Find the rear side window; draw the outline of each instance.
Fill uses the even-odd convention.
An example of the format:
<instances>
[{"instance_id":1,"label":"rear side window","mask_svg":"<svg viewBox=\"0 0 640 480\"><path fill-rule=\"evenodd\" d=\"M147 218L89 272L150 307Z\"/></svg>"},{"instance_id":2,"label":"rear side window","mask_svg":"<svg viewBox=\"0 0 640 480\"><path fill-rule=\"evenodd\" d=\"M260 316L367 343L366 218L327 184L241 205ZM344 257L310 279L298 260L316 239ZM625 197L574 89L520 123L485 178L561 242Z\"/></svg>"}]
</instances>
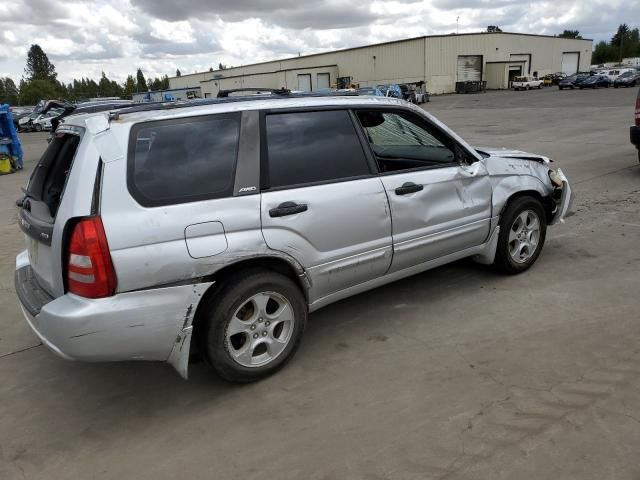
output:
<instances>
[{"instance_id":1,"label":"rear side window","mask_svg":"<svg viewBox=\"0 0 640 480\"><path fill-rule=\"evenodd\" d=\"M239 113L210 116L182 119L175 119L137 124L132 129L129 146L128 181L129 190L139 203L144 206L156 206L232 196L240 125Z\"/></svg>"},{"instance_id":2,"label":"rear side window","mask_svg":"<svg viewBox=\"0 0 640 480\"><path fill-rule=\"evenodd\" d=\"M366 158L349 113L344 110L330 111L300 112L266 115L266 136L268 163L265 182L267 187L286 187L304 184L337 181L370 174Z\"/></svg>"}]
</instances>

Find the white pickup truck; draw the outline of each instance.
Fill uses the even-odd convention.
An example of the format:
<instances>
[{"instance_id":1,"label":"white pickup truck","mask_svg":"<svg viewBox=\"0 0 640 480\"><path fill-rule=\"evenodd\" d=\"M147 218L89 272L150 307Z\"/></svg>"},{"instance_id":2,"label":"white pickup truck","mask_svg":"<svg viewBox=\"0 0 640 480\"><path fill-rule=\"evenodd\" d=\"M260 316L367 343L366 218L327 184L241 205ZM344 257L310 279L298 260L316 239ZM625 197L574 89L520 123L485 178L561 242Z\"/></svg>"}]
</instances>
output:
<instances>
[{"instance_id":1,"label":"white pickup truck","mask_svg":"<svg viewBox=\"0 0 640 480\"><path fill-rule=\"evenodd\" d=\"M534 88L541 89L543 85L543 81L535 77L519 76L513 78L512 87L516 90L528 90Z\"/></svg>"}]
</instances>

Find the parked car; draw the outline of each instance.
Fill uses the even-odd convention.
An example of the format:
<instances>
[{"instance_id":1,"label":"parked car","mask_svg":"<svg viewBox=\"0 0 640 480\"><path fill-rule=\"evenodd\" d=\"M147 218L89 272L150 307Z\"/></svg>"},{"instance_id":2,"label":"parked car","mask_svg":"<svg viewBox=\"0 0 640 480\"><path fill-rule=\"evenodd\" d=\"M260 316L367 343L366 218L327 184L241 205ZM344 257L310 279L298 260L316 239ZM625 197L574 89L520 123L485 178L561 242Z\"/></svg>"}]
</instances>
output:
<instances>
[{"instance_id":1,"label":"parked car","mask_svg":"<svg viewBox=\"0 0 640 480\"><path fill-rule=\"evenodd\" d=\"M383 97L386 95L377 87L362 87L357 89L358 94L361 95L384 96Z\"/></svg>"},{"instance_id":2,"label":"parked car","mask_svg":"<svg viewBox=\"0 0 640 480\"><path fill-rule=\"evenodd\" d=\"M110 113L75 115L64 118L28 183L17 220L26 237L27 249L16 257L15 288L27 322L46 346L63 358L92 361L137 360L168 361L186 379L192 344L226 380L245 382L260 379L282 367L300 345L309 312L358 293L468 256L511 275L527 271L541 254L548 226L563 221L572 200L571 187L562 171L552 169L547 157L513 150L475 149L423 109L402 100L378 97L280 95L226 98L171 105L142 105Z\"/></svg>"},{"instance_id":3,"label":"parked car","mask_svg":"<svg viewBox=\"0 0 640 480\"><path fill-rule=\"evenodd\" d=\"M573 89L585 80L591 76L588 74L576 74L563 78L558 84L558 88L561 90L568 88Z\"/></svg>"},{"instance_id":4,"label":"parked car","mask_svg":"<svg viewBox=\"0 0 640 480\"><path fill-rule=\"evenodd\" d=\"M122 108L128 107L133 105L133 101L129 100L114 99L110 98L105 100L81 102L77 103L73 103L55 100L49 101L43 109L41 113L45 114L51 111L56 111L57 113L50 121L50 129L53 134L61 120L69 115L87 113L94 113L115 110Z\"/></svg>"},{"instance_id":5,"label":"parked car","mask_svg":"<svg viewBox=\"0 0 640 480\"><path fill-rule=\"evenodd\" d=\"M32 120L32 129L38 132L51 130L52 126L52 120L62 114L63 111L59 109L53 109L39 114L36 118Z\"/></svg>"},{"instance_id":6,"label":"parked car","mask_svg":"<svg viewBox=\"0 0 640 480\"><path fill-rule=\"evenodd\" d=\"M27 117L29 115L33 112L33 108L27 107L11 107L12 120L14 125L16 129L19 129L19 121L23 118Z\"/></svg>"},{"instance_id":7,"label":"parked car","mask_svg":"<svg viewBox=\"0 0 640 480\"><path fill-rule=\"evenodd\" d=\"M18 131L21 132L28 131L32 131L33 125L32 121L39 117L40 113L32 112L24 116L18 120Z\"/></svg>"},{"instance_id":8,"label":"parked car","mask_svg":"<svg viewBox=\"0 0 640 480\"><path fill-rule=\"evenodd\" d=\"M631 143L635 146L638 151L638 159L640 162L640 89L636 98L635 109L635 118L634 125L630 127L630 137Z\"/></svg>"},{"instance_id":9,"label":"parked car","mask_svg":"<svg viewBox=\"0 0 640 480\"><path fill-rule=\"evenodd\" d=\"M512 88L515 90L527 90L535 88L541 89L543 85L543 81L535 77L520 76L518 77L514 77L512 84Z\"/></svg>"},{"instance_id":10,"label":"parked car","mask_svg":"<svg viewBox=\"0 0 640 480\"><path fill-rule=\"evenodd\" d=\"M389 84L387 85L378 85L377 88L381 90L386 97L390 97L394 98L403 99L403 94L400 85L396 84Z\"/></svg>"},{"instance_id":11,"label":"parked car","mask_svg":"<svg viewBox=\"0 0 640 480\"><path fill-rule=\"evenodd\" d=\"M608 77L603 75L594 75L585 79L578 84L579 89L590 88L594 89L600 87L610 88L609 87L611 83Z\"/></svg>"},{"instance_id":12,"label":"parked car","mask_svg":"<svg viewBox=\"0 0 640 480\"><path fill-rule=\"evenodd\" d=\"M640 72L636 71L629 71L622 74L615 79L613 83L614 88L623 87L632 87L640 84Z\"/></svg>"}]
</instances>

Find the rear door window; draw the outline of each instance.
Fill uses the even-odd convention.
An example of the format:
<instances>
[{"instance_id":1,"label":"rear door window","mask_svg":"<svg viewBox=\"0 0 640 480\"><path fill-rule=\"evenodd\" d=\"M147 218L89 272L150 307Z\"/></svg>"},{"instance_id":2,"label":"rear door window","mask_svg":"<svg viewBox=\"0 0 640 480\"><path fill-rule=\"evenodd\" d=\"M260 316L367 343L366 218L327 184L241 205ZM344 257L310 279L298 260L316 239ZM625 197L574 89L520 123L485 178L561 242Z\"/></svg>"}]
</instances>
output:
<instances>
[{"instance_id":1,"label":"rear door window","mask_svg":"<svg viewBox=\"0 0 640 480\"><path fill-rule=\"evenodd\" d=\"M344 110L298 112L266 115L266 141L268 162L263 181L265 188L281 188L307 184L346 180L371 174L363 149L348 111Z\"/></svg>"},{"instance_id":2,"label":"rear door window","mask_svg":"<svg viewBox=\"0 0 640 480\"><path fill-rule=\"evenodd\" d=\"M61 133L55 135L32 173L27 189L27 194L31 202L35 201L44 203L48 209L39 211L41 217L51 217L39 219L52 222L55 217L60 204L66 183L76 151L80 142L80 135ZM36 209L32 209L32 213L36 213Z\"/></svg>"},{"instance_id":3,"label":"rear door window","mask_svg":"<svg viewBox=\"0 0 640 480\"><path fill-rule=\"evenodd\" d=\"M175 119L137 124L132 129L129 146L128 181L129 190L137 201L144 206L158 206L232 196L239 137L240 115L233 113L183 119Z\"/></svg>"}]
</instances>

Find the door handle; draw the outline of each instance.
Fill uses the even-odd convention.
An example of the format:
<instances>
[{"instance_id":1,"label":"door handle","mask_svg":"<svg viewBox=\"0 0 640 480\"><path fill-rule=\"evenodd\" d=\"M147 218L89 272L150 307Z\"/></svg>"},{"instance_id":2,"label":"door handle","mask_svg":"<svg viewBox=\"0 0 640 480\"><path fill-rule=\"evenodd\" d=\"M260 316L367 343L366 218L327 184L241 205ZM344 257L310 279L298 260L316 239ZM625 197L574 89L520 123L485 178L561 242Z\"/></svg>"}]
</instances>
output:
<instances>
[{"instance_id":1,"label":"door handle","mask_svg":"<svg viewBox=\"0 0 640 480\"><path fill-rule=\"evenodd\" d=\"M270 217L281 217L295 214L303 212L308 210L307 204L298 204L292 201L288 201L282 203L275 208L270 209L269 212Z\"/></svg>"},{"instance_id":2,"label":"door handle","mask_svg":"<svg viewBox=\"0 0 640 480\"><path fill-rule=\"evenodd\" d=\"M416 184L412 182L407 182L402 185L402 186L395 189L395 193L398 195L405 195L423 190L424 186L420 184Z\"/></svg>"}]
</instances>

